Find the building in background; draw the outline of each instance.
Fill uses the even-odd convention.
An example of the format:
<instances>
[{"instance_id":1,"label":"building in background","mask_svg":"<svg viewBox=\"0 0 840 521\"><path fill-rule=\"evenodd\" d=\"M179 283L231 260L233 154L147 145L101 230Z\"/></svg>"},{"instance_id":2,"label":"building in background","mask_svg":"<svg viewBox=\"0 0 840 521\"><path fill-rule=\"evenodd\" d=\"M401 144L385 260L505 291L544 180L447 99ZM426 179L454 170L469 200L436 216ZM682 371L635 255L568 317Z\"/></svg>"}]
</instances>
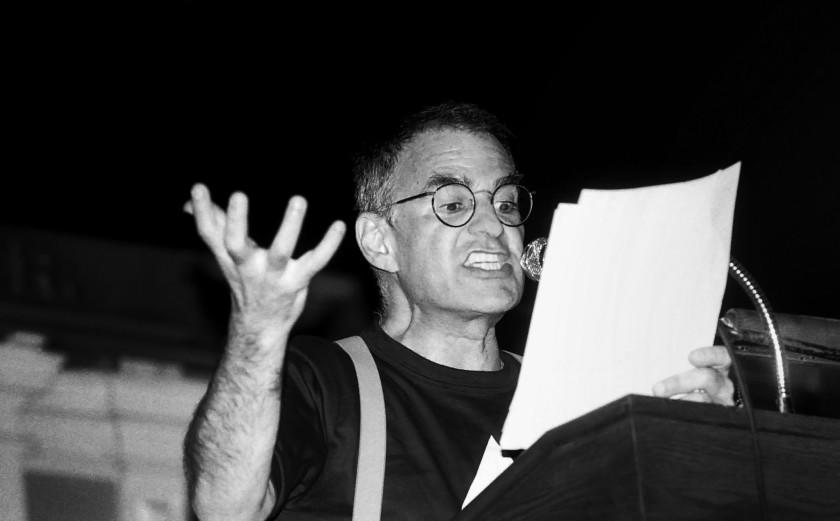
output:
<instances>
[{"instance_id":1,"label":"building in background","mask_svg":"<svg viewBox=\"0 0 840 521\"><path fill-rule=\"evenodd\" d=\"M194 408L201 397L223 346L228 302L225 286L209 255L122 244L24 230L0 228L0 465L0 520L40 521L60 519L67 521L172 521L189 519L182 468L182 440ZM358 281L326 271L314 279L309 300L297 330L339 339L363 326L370 317Z\"/></svg>"}]
</instances>

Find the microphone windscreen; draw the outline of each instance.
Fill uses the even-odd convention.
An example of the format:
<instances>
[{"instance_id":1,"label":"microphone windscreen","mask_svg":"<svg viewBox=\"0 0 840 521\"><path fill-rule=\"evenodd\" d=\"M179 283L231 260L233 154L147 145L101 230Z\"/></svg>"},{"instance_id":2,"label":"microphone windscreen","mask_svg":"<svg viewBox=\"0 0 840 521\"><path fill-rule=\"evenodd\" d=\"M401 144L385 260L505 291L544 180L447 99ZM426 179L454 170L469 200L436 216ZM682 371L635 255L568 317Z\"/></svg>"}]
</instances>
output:
<instances>
[{"instance_id":1,"label":"microphone windscreen","mask_svg":"<svg viewBox=\"0 0 840 521\"><path fill-rule=\"evenodd\" d=\"M538 282L540 279L543 263L545 249L547 242L547 238L541 237L531 242L526 246L520 261L520 265L525 273L530 279Z\"/></svg>"}]
</instances>

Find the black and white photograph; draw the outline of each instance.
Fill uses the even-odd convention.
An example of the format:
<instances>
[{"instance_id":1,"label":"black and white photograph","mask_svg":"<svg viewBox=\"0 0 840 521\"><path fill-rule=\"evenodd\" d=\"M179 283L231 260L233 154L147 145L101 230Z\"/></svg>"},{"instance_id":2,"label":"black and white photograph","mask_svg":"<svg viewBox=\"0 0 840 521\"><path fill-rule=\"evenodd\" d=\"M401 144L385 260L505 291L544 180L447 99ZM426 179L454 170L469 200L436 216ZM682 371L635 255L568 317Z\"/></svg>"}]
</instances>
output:
<instances>
[{"instance_id":1,"label":"black and white photograph","mask_svg":"<svg viewBox=\"0 0 840 521\"><path fill-rule=\"evenodd\" d=\"M602 2L540 9L517 6L286 7L177 0L163 5L31 6L9 21L4 82L5 160L0 217L0 519L13 521L562 520L840 520L840 515L840 157L840 22L828 5L773 2L686 4Z\"/></svg>"}]
</instances>

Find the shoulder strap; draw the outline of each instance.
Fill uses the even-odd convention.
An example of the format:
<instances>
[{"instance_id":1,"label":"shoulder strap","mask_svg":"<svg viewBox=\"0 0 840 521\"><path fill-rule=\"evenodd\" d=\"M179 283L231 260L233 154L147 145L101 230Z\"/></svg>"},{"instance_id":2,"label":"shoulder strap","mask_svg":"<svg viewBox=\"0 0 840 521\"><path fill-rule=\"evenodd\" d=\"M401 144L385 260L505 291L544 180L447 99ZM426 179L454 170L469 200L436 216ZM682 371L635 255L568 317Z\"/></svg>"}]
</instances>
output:
<instances>
[{"instance_id":1,"label":"shoulder strap","mask_svg":"<svg viewBox=\"0 0 840 521\"><path fill-rule=\"evenodd\" d=\"M354 365L359 386L360 414L359 446L352 521L379 521L381 513L385 466L386 442L386 423L384 401L380 377L373 358L363 339L359 335L335 341L349 355Z\"/></svg>"}]
</instances>

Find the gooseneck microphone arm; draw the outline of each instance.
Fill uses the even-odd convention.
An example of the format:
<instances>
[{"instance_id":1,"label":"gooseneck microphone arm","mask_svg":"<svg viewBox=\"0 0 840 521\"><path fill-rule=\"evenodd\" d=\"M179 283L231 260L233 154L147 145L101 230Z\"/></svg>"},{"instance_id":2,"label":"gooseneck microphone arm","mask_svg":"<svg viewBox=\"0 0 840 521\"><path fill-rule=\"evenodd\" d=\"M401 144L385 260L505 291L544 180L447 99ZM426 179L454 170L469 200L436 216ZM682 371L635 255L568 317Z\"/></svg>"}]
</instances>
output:
<instances>
[{"instance_id":1,"label":"gooseneck microphone arm","mask_svg":"<svg viewBox=\"0 0 840 521\"><path fill-rule=\"evenodd\" d=\"M741 287L750 298L756 310L760 315L766 327L773 349L775 365L775 373L777 388L777 406L780 413L793 412L791 397L789 393L788 379L786 362L784 356L784 350L779 334L777 325L768 300L759 286L747 271L734 257L730 257L729 268L730 277L736 280Z\"/></svg>"}]
</instances>

